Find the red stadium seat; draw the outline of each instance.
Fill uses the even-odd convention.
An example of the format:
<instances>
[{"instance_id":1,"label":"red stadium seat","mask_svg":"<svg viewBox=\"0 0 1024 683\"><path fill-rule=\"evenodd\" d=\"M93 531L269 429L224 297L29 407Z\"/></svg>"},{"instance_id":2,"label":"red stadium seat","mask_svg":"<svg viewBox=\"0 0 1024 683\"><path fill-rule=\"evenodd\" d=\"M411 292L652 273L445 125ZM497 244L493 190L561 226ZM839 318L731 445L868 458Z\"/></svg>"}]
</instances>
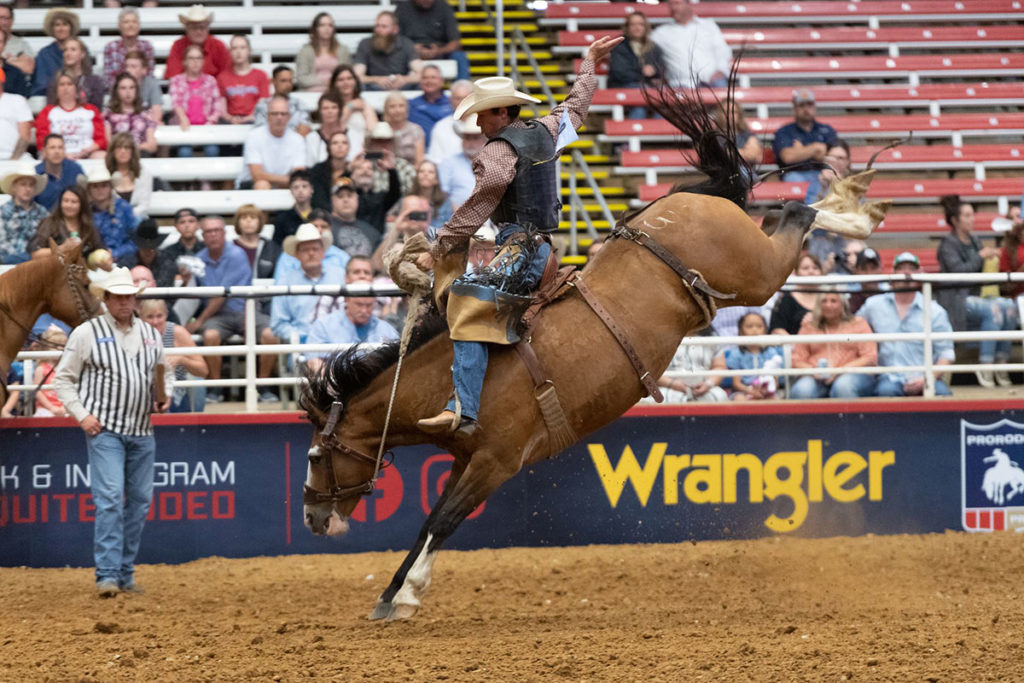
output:
<instances>
[{"instance_id":1,"label":"red stadium seat","mask_svg":"<svg viewBox=\"0 0 1024 683\"><path fill-rule=\"evenodd\" d=\"M894 76L905 79L907 73L948 75L957 74L1004 76L1024 74L1024 54L1002 52L998 53L928 55L876 56L780 57L743 57L740 64L740 73L745 76L777 75L809 77L856 78Z\"/></svg>"}]
</instances>

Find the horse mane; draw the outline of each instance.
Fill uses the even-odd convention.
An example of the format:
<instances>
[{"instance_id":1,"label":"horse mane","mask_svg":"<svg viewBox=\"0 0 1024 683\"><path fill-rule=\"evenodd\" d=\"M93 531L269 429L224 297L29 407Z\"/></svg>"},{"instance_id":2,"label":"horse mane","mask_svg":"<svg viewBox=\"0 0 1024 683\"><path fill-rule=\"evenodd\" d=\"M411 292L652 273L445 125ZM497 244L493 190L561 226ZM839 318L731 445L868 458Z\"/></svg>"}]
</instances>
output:
<instances>
[{"instance_id":1,"label":"horse mane","mask_svg":"<svg viewBox=\"0 0 1024 683\"><path fill-rule=\"evenodd\" d=\"M689 184L677 183L669 193L685 192L709 195L725 198L745 210L753 184L754 170L741 156L735 142L737 132L734 114L738 106L735 99L738 69L742 52L734 59L729 75L725 100L721 101L711 88L695 83L693 88L674 89L661 77L656 87L648 87L645 83L641 89L648 105L692 141L692 149L679 143L681 153L698 171L706 176L704 180ZM724 124L715 121L706 104L709 100L724 110Z\"/></svg>"},{"instance_id":2,"label":"horse mane","mask_svg":"<svg viewBox=\"0 0 1024 683\"><path fill-rule=\"evenodd\" d=\"M332 353L316 371L306 373L307 384L298 401L299 406L313 420L317 413L325 414L336 400L346 404L353 397L368 387L371 382L399 360L400 341L388 342L377 348L367 352L360 343L341 351ZM418 319L412 330L407 353L414 351L447 330L447 323L432 304Z\"/></svg>"}]
</instances>

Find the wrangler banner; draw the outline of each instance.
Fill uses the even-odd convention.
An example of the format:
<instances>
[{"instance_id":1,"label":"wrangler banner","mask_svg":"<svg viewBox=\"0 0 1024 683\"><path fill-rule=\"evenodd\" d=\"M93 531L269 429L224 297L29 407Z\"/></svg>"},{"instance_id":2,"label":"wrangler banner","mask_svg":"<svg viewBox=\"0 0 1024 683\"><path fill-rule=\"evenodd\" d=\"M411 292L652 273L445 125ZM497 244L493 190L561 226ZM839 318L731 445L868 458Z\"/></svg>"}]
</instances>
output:
<instances>
[{"instance_id":1,"label":"wrangler banner","mask_svg":"<svg viewBox=\"0 0 1024 683\"><path fill-rule=\"evenodd\" d=\"M758 537L780 534L811 536L937 532L949 529L990 532L1024 530L1024 434L1024 402L960 402L922 401L639 408L553 459L526 468L473 513L447 544L457 548L683 541ZM374 493L357 506L349 535L339 539L316 538L303 526L302 491L312 427L295 414L157 417L157 457L154 493L139 559L143 563L187 561L213 555L232 557L302 553L337 553L409 548L447 479L452 457L428 446L397 449L394 466L385 470ZM93 514L83 433L65 420L0 420L0 565L85 566L90 564Z\"/></svg>"}]
</instances>

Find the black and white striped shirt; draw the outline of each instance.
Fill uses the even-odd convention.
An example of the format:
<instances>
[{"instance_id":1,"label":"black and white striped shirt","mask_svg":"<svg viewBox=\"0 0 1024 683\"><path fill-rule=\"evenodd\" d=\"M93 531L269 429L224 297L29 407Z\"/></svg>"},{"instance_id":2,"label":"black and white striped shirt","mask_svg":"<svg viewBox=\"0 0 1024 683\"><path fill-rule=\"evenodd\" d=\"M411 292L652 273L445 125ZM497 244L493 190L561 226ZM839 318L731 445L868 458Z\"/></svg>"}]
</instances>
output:
<instances>
[{"instance_id":1,"label":"black and white striped shirt","mask_svg":"<svg viewBox=\"0 0 1024 683\"><path fill-rule=\"evenodd\" d=\"M56 372L55 380L58 394L70 414L80 422L89 414L95 416L105 430L129 436L144 436L152 434L151 420L153 375L158 364L164 364L166 391L172 390L170 369L166 362L159 333L150 325L134 317L130 330L120 330L109 312L84 323L72 331Z\"/></svg>"}]
</instances>

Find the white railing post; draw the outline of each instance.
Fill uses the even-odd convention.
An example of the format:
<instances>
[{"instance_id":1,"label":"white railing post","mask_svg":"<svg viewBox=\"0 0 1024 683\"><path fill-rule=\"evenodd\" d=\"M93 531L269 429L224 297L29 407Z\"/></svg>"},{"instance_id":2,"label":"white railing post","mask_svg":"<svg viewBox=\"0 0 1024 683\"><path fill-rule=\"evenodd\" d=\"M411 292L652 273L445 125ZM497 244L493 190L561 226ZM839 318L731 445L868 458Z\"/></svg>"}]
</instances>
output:
<instances>
[{"instance_id":1,"label":"white railing post","mask_svg":"<svg viewBox=\"0 0 1024 683\"><path fill-rule=\"evenodd\" d=\"M246 412L255 413L258 409L258 394L255 382L257 376L258 362L256 351L256 335L255 328L257 299L247 298L245 302L245 343L246 347L245 396Z\"/></svg>"},{"instance_id":2,"label":"white railing post","mask_svg":"<svg viewBox=\"0 0 1024 683\"><path fill-rule=\"evenodd\" d=\"M924 366L925 370L924 381L924 396L930 398L935 397L935 379L933 357L933 342L931 337L932 327L931 315L932 307L932 282L923 282L921 291L923 299L923 319L922 323L924 336L923 344Z\"/></svg>"},{"instance_id":3,"label":"white railing post","mask_svg":"<svg viewBox=\"0 0 1024 683\"><path fill-rule=\"evenodd\" d=\"M504 43L504 15L503 17L504 7L503 0L496 0L495 5L495 29L497 60L497 76L504 76L504 52L505 48Z\"/></svg>"}]
</instances>

